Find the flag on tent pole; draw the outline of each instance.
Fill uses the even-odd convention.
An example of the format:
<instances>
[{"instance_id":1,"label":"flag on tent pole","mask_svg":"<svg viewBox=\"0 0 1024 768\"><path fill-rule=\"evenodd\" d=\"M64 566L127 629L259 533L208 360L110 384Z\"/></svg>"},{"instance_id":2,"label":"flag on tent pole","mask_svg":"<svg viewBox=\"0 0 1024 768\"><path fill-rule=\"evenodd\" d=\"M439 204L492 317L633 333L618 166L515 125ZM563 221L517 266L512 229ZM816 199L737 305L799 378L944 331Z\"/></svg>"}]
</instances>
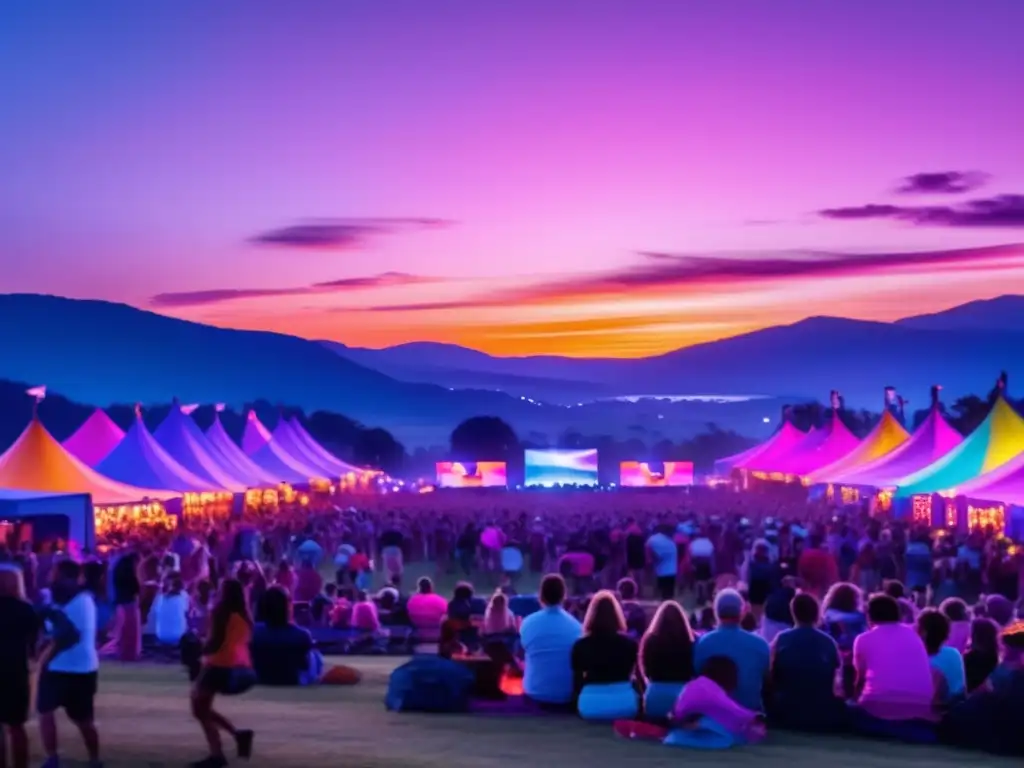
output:
<instances>
[{"instance_id":1,"label":"flag on tent pole","mask_svg":"<svg viewBox=\"0 0 1024 768\"><path fill-rule=\"evenodd\" d=\"M222 412L226 409L226 405L223 403L217 403L215 406L215 411L218 413Z\"/></svg>"},{"instance_id":2,"label":"flag on tent pole","mask_svg":"<svg viewBox=\"0 0 1024 768\"><path fill-rule=\"evenodd\" d=\"M189 404L180 406L180 410L182 414L186 415L190 415L199 408L199 404Z\"/></svg>"},{"instance_id":3,"label":"flag on tent pole","mask_svg":"<svg viewBox=\"0 0 1024 768\"><path fill-rule=\"evenodd\" d=\"M34 398L37 402L42 400L46 397L47 391L47 387L44 385L40 385L26 390L26 394Z\"/></svg>"}]
</instances>

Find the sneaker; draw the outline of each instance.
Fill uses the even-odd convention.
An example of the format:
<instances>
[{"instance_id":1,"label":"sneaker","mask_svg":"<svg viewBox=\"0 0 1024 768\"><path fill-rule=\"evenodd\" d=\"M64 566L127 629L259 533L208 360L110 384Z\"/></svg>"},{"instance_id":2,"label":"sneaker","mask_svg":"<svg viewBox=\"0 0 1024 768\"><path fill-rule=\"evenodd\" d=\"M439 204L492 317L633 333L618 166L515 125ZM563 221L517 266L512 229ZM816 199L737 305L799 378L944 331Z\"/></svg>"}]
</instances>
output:
<instances>
[{"instance_id":1,"label":"sneaker","mask_svg":"<svg viewBox=\"0 0 1024 768\"><path fill-rule=\"evenodd\" d=\"M237 730L235 736L238 757L242 759L247 759L251 757L253 745L254 733L252 730Z\"/></svg>"},{"instance_id":2,"label":"sneaker","mask_svg":"<svg viewBox=\"0 0 1024 768\"><path fill-rule=\"evenodd\" d=\"M229 765L227 759L223 756L214 756L212 755L200 761L191 763L191 768L224 768Z\"/></svg>"}]
</instances>

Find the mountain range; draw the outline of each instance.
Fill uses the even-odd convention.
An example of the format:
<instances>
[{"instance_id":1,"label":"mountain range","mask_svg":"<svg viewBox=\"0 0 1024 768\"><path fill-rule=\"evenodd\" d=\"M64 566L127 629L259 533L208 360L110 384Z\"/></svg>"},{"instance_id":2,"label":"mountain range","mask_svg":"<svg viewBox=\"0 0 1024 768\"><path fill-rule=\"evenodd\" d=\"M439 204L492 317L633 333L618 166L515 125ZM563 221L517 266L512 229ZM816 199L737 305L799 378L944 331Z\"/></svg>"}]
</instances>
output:
<instances>
[{"instance_id":1,"label":"mountain range","mask_svg":"<svg viewBox=\"0 0 1024 768\"><path fill-rule=\"evenodd\" d=\"M171 318L120 304L28 294L0 295L0 378L45 384L73 399L102 405L119 402L223 402L237 407L261 399L313 411L329 410L390 430L409 445L443 444L452 428L465 417L483 414L504 417L524 436L532 432L555 434L567 430L614 435L691 435L711 421L757 438L770 429L781 404L803 399L825 400L830 390L839 388L849 406L879 409L883 386L894 386L913 403L924 403L930 384L943 384L947 401L963 394L988 392L1000 371L1024 376L1024 296L1009 296L961 305L942 312L885 323L830 317L816 317L642 359L574 358L548 356L505 358L451 345L423 342L373 350L270 333L223 329ZM727 402L635 399L643 395L759 396Z\"/></svg>"}]
</instances>

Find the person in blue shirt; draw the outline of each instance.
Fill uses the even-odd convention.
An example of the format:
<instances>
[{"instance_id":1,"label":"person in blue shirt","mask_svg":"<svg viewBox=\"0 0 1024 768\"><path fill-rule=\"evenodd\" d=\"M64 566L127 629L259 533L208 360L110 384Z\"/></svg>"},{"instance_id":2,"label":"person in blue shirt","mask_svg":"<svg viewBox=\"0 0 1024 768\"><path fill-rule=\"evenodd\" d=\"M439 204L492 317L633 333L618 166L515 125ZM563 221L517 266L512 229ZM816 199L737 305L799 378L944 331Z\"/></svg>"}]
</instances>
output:
<instances>
[{"instance_id":1,"label":"person in blue shirt","mask_svg":"<svg viewBox=\"0 0 1024 768\"><path fill-rule=\"evenodd\" d=\"M770 664L770 651L767 642L756 634L744 631L739 624L744 614L745 600L736 590L726 589L717 594L714 606L718 627L702 636L695 647L694 666L699 670L709 658L723 656L733 660L738 672L738 684L731 695L736 702L750 710L763 711L762 693Z\"/></svg>"},{"instance_id":2,"label":"person in blue shirt","mask_svg":"<svg viewBox=\"0 0 1024 768\"><path fill-rule=\"evenodd\" d=\"M254 630L251 645L253 666L259 685L278 686L290 686L307 685L317 682L323 667L322 657L315 651L310 633L291 621L291 601L286 589L276 586L270 588L262 597L262 611L264 622L257 624Z\"/></svg>"},{"instance_id":3,"label":"person in blue shirt","mask_svg":"<svg viewBox=\"0 0 1024 768\"><path fill-rule=\"evenodd\" d=\"M661 600L670 600L675 597L678 566L678 548L672 537L672 527L661 526L647 541L646 546L656 574L658 594Z\"/></svg>"},{"instance_id":4,"label":"person in blue shirt","mask_svg":"<svg viewBox=\"0 0 1024 768\"><path fill-rule=\"evenodd\" d=\"M528 616L523 621L520 630L520 638L525 656L525 672L523 686L525 696L542 705L571 707L574 697L574 680L572 664L572 655L574 644L582 635L581 623L562 608L566 593L565 581L559 575L547 575L542 581L539 595L542 606L541 610Z\"/></svg>"}]
</instances>

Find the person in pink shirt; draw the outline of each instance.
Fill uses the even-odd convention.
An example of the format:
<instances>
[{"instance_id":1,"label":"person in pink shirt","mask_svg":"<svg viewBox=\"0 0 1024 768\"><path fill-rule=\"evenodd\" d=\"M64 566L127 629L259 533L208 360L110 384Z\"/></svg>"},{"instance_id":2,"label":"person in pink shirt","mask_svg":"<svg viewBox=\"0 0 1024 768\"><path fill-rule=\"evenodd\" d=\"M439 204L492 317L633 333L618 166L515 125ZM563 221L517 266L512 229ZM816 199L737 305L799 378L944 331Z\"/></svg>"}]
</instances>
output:
<instances>
[{"instance_id":1,"label":"person in pink shirt","mask_svg":"<svg viewBox=\"0 0 1024 768\"><path fill-rule=\"evenodd\" d=\"M311 561L304 561L296 574L294 590L292 596L293 602L311 602L319 595L323 587L323 579Z\"/></svg>"},{"instance_id":2,"label":"person in pink shirt","mask_svg":"<svg viewBox=\"0 0 1024 768\"><path fill-rule=\"evenodd\" d=\"M869 630L856 638L853 645L853 657L856 673L855 696L858 707L865 715L877 720L902 722L935 720L932 707L935 694L935 679L928 653L923 641L912 626L901 623L899 603L893 598L883 594L872 597L868 605Z\"/></svg>"},{"instance_id":3,"label":"person in pink shirt","mask_svg":"<svg viewBox=\"0 0 1024 768\"><path fill-rule=\"evenodd\" d=\"M417 593L411 596L408 600L406 608L411 623L419 632L439 632L445 615L447 611L447 601L441 596L435 593L432 582L428 577L421 577L417 585Z\"/></svg>"},{"instance_id":4,"label":"person in pink shirt","mask_svg":"<svg viewBox=\"0 0 1024 768\"><path fill-rule=\"evenodd\" d=\"M368 597L366 593L360 592L357 598L357 602L353 605L352 610L350 624L351 628L369 632L378 632L381 628L378 611L376 606Z\"/></svg>"},{"instance_id":5,"label":"person in pink shirt","mask_svg":"<svg viewBox=\"0 0 1024 768\"><path fill-rule=\"evenodd\" d=\"M946 644L963 654L966 650L971 633L972 616L965 602L961 598L952 597L942 601L939 607L940 612L950 621L950 633Z\"/></svg>"}]
</instances>

